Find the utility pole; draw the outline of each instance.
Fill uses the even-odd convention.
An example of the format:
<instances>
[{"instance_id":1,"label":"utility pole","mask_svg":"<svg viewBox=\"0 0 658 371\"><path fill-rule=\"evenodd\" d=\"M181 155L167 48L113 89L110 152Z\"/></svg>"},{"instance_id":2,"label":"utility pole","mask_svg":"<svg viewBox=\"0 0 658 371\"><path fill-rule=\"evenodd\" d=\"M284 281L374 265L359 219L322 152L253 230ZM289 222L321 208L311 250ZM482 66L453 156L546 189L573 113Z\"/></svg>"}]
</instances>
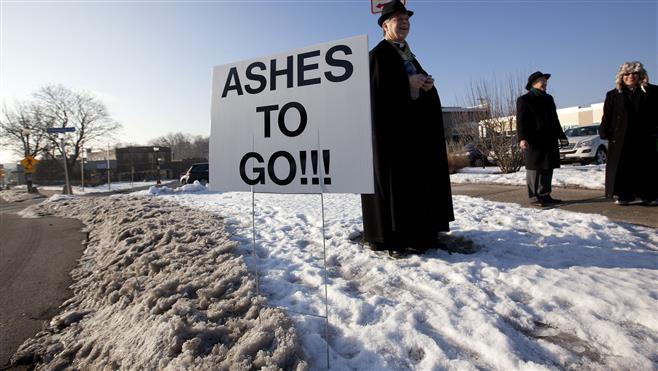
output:
<instances>
[{"instance_id":1,"label":"utility pole","mask_svg":"<svg viewBox=\"0 0 658 371\"><path fill-rule=\"evenodd\" d=\"M81 184L82 190L84 193L84 164L86 156L86 152L85 151L84 146L82 146L82 151L80 159L81 163Z\"/></svg>"},{"instance_id":2,"label":"utility pole","mask_svg":"<svg viewBox=\"0 0 658 371\"><path fill-rule=\"evenodd\" d=\"M160 162L158 157L159 153L159 147L155 146L157 147L153 147L153 148L155 155L156 168L157 174L156 181L156 185L161 185L160 174Z\"/></svg>"},{"instance_id":3,"label":"utility pole","mask_svg":"<svg viewBox=\"0 0 658 371\"><path fill-rule=\"evenodd\" d=\"M110 153L110 146L108 142L107 147L106 160L107 172L108 190L111 190L111 186L110 167L110 157L109 159Z\"/></svg>"},{"instance_id":4,"label":"utility pole","mask_svg":"<svg viewBox=\"0 0 658 371\"><path fill-rule=\"evenodd\" d=\"M64 168L65 172L66 194L72 195L73 194L69 179L68 169L67 162L67 157L65 147L65 142L64 140L65 136L63 133L60 135L61 145L61 151L62 149Z\"/></svg>"}]
</instances>

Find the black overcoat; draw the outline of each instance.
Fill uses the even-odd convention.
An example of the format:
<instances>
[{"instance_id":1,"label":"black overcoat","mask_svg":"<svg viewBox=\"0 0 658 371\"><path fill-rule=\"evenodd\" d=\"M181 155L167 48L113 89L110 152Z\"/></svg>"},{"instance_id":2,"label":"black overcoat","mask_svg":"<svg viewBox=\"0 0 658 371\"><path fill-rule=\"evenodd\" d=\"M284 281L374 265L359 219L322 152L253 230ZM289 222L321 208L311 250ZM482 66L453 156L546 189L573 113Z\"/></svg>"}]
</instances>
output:
<instances>
[{"instance_id":1,"label":"black overcoat","mask_svg":"<svg viewBox=\"0 0 658 371\"><path fill-rule=\"evenodd\" d=\"M600 137L609 141L606 168L605 191L607 197L617 195L645 197L649 199L655 199L658 194L658 124L658 86L650 84L644 88L646 92L637 90L638 107L637 111L629 109L631 103L624 93L614 89L607 93L604 104L604 110L599 131Z\"/></svg>"},{"instance_id":2,"label":"black overcoat","mask_svg":"<svg viewBox=\"0 0 658 371\"><path fill-rule=\"evenodd\" d=\"M397 247L424 245L436 241L438 232L450 230L448 223L454 219L441 106L437 90L433 88L426 92L422 91L417 99L411 99L409 81L402 57L391 43L383 39L370 53L373 158L374 162L375 194L362 195L362 204L365 241ZM418 73L427 74L415 59L414 64Z\"/></svg>"},{"instance_id":3,"label":"black overcoat","mask_svg":"<svg viewBox=\"0 0 658 371\"><path fill-rule=\"evenodd\" d=\"M559 140L567 138L561 126L558 118L554 101L551 95L543 93L528 92L517 99L517 107L516 120L518 140L526 140L530 147L524 152L526 169L529 170L546 170L560 167Z\"/></svg>"}]
</instances>

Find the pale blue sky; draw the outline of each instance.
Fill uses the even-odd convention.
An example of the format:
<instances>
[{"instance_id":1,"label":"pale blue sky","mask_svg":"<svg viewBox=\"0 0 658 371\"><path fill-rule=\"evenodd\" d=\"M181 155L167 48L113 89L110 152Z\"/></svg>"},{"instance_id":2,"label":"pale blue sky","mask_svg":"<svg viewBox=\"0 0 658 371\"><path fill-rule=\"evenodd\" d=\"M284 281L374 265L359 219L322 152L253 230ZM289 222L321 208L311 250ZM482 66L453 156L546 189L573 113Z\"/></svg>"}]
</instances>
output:
<instances>
[{"instance_id":1,"label":"pale blue sky","mask_svg":"<svg viewBox=\"0 0 658 371\"><path fill-rule=\"evenodd\" d=\"M2 0L0 5L1 51L0 95L4 101L26 97L43 84L56 83L97 93L107 104L114 118L125 126L117 138L123 142L144 143L154 137L175 131L209 135L211 67L361 34L368 34L371 47L381 39L381 32L367 0L299 1L104 1L35 2ZM409 0L408 8L415 11L409 42L422 64L435 77L444 105L462 104L471 80L486 79L539 69L551 73L550 88L559 107L586 105L603 100L605 92L613 87L614 75L620 63L629 60L641 60L654 81L658 76L658 6L656 0L542 1L455 1ZM6 154L0 154L0 162L8 161Z\"/></svg>"}]
</instances>

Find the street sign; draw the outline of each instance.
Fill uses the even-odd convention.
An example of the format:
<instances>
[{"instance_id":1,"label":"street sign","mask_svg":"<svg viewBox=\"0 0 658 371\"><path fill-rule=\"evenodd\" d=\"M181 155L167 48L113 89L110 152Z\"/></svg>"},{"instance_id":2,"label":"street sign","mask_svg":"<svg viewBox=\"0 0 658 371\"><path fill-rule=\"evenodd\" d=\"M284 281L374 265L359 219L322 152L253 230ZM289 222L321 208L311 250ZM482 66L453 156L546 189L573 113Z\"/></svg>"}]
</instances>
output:
<instances>
[{"instance_id":1,"label":"street sign","mask_svg":"<svg viewBox=\"0 0 658 371\"><path fill-rule=\"evenodd\" d=\"M74 132L76 131L75 127L63 127L59 128L47 128L47 133L51 134L58 133Z\"/></svg>"},{"instance_id":2,"label":"street sign","mask_svg":"<svg viewBox=\"0 0 658 371\"><path fill-rule=\"evenodd\" d=\"M371 12L374 14L383 12L382 11L384 6L392 1L393 0L371 0ZM401 0L401 1L405 6L407 2L406 0Z\"/></svg>"},{"instance_id":3,"label":"street sign","mask_svg":"<svg viewBox=\"0 0 658 371\"><path fill-rule=\"evenodd\" d=\"M28 173L32 173L34 169L34 168L39 161L32 156L28 155L22 160L20 162L23 167L25 172Z\"/></svg>"}]
</instances>

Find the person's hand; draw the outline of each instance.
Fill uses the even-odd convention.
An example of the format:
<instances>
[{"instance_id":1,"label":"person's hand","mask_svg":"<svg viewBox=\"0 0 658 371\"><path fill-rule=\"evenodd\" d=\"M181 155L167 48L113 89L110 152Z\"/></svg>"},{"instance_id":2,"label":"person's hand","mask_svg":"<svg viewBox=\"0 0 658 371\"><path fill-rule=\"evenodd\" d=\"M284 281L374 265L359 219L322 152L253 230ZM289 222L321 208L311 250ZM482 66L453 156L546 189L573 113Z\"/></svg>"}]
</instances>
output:
<instances>
[{"instance_id":1,"label":"person's hand","mask_svg":"<svg viewBox=\"0 0 658 371\"><path fill-rule=\"evenodd\" d=\"M421 89L424 85L426 80L426 76L421 74L417 74L409 76L409 81L411 88L416 89L416 90Z\"/></svg>"},{"instance_id":2,"label":"person's hand","mask_svg":"<svg viewBox=\"0 0 658 371\"><path fill-rule=\"evenodd\" d=\"M569 141L570 140L566 139L561 138L560 140L559 138L559 145L560 147L564 147L568 145L569 145Z\"/></svg>"},{"instance_id":3,"label":"person's hand","mask_svg":"<svg viewBox=\"0 0 658 371\"><path fill-rule=\"evenodd\" d=\"M520 148L523 150L524 150L528 149L529 145L529 143L525 140L521 140L519 144L520 144Z\"/></svg>"},{"instance_id":4,"label":"person's hand","mask_svg":"<svg viewBox=\"0 0 658 371\"><path fill-rule=\"evenodd\" d=\"M430 74L429 76L427 76L423 85L421 88L423 91L427 91L431 90L434 86L434 80Z\"/></svg>"}]
</instances>

